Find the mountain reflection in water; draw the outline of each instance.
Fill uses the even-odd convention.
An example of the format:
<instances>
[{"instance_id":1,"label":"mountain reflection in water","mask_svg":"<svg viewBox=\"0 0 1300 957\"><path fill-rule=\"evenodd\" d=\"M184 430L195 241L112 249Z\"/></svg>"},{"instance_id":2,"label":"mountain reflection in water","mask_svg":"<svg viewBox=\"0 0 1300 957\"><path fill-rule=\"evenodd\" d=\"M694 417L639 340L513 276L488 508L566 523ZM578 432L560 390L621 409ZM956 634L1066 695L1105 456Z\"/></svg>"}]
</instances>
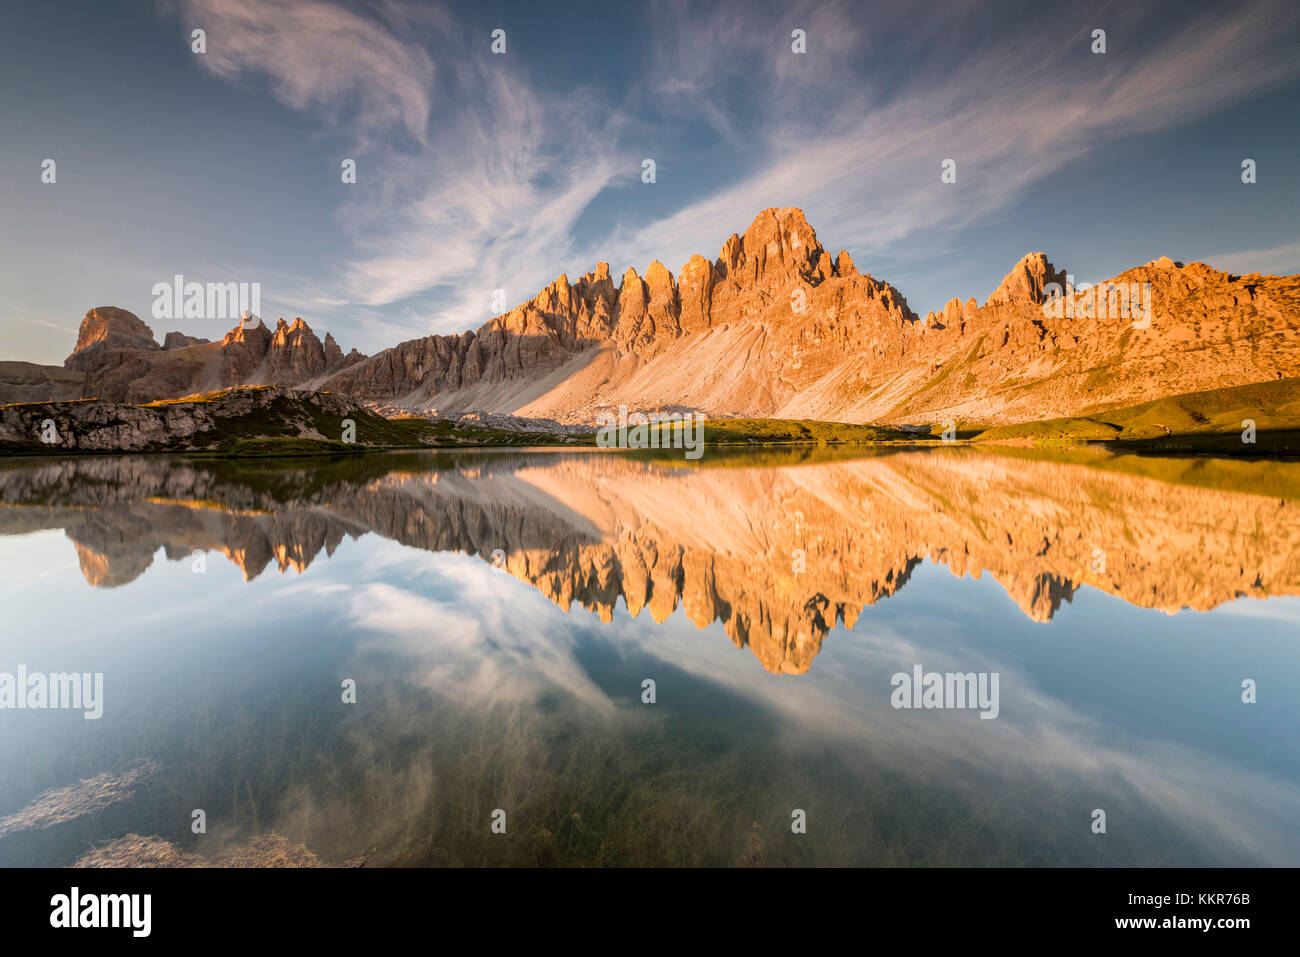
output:
<instances>
[{"instance_id":1,"label":"mountain reflection in water","mask_svg":"<svg viewBox=\"0 0 1300 957\"><path fill-rule=\"evenodd\" d=\"M301 572L323 553L330 557L345 539L373 533L414 548L475 554L536 588L565 610L575 602L608 622L620 597L633 617L644 611L661 623L680 606L699 628L719 620L735 645L750 648L769 672L805 673L837 622L851 629L861 609L897 593L923 558L945 566L956 576L990 574L1031 620L1046 622L1086 584L1146 608L1208 610L1239 597L1293 595L1300 589L1300 464L1140 458L1080 450L1063 458L939 449L771 467L746 456L716 456L701 467L608 454L367 455L339 460L212 461L138 457L30 461L0 470L0 534L62 527L75 546L87 584L116 587L147 573L160 547L171 561L190 561L196 551L220 551L252 580L271 567Z\"/></svg>"},{"instance_id":2,"label":"mountain reflection in water","mask_svg":"<svg viewBox=\"0 0 1300 957\"><path fill-rule=\"evenodd\" d=\"M793 449L707 455L698 463L620 453L538 451L374 454L254 460L136 456L0 460L0 670L103 672L103 719L52 711L0 711L0 865L163 864L1214 865L1300 863L1300 644L1300 464L933 447L885 452ZM925 671L1000 674L996 720L965 710L895 710L890 676ZM1258 704L1241 702L1243 679L1259 682ZM507 811L508 835L490 831L493 810ZM201 807L209 829L194 835L190 815ZM340 702L344 681L355 680L356 704ZM1107 812L1107 833L1092 832L1094 810ZM791 832L793 812L806 812L807 833ZM644 703L644 680L656 682L656 703Z\"/></svg>"}]
</instances>

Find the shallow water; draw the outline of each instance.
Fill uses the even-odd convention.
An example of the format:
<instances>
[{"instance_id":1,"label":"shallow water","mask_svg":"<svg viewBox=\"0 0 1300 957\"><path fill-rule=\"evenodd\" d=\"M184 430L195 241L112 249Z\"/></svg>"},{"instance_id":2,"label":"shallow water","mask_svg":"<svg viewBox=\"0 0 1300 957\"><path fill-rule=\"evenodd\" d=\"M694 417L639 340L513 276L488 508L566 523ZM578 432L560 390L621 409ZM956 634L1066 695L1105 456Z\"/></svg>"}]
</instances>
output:
<instances>
[{"instance_id":1,"label":"shallow water","mask_svg":"<svg viewBox=\"0 0 1300 957\"><path fill-rule=\"evenodd\" d=\"M0 864L70 864L88 853L130 864L152 852L191 863L280 859L290 863L505 864L1227 865L1300 863L1300 464L1122 457L1087 450L1056 457L943 448L864 455L790 450L704 457L699 463L584 452L419 453L236 462L168 457L96 457L0 461L0 673L103 673L102 718L87 721L80 710L0 709ZM894 675L930 672L998 676L995 707L895 708ZM1257 702L1243 703L1244 681L1255 681Z\"/></svg>"}]
</instances>

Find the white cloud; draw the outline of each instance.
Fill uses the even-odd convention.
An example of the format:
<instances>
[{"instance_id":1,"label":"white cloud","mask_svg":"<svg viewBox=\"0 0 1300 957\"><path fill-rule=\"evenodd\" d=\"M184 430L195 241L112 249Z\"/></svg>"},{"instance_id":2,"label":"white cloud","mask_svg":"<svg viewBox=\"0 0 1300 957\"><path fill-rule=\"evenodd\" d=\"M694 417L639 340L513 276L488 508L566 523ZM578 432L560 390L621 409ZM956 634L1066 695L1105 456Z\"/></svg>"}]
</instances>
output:
<instances>
[{"instance_id":1,"label":"white cloud","mask_svg":"<svg viewBox=\"0 0 1300 957\"><path fill-rule=\"evenodd\" d=\"M683 85L685 105L721 86L739 62L758 74L748 82L759 101L759 131L749 142L765 151L752 173L652 223L628 230L603 245L612 262L659 257L674 269L697 251L712 256L730 231L745 228L759 209L799 204L822 237L859 255L886 251L907 237L935 228L955 229L994 215L1017 202L1029 187L1090 152L1117 148L1127 137L1176 126L1300 75L1300 59L1275 56L1276 37L1297 25L1296 9L1273 2L1188 20L1141 55L1071 65L1069 52L1087 39L1074 22L1038 23L1032 34L1015 33L963 61L938 58L911 64L908 83L889 96L859 94L847 59L856 20L846 10L809 36L836 42L813 60L817 67L795 76L795 56L758 54L772 45L772 25L758 18L743 20L747 28L699 30L694 22L668 18L662 62L697 64ZM700 106L701 114L728 135L735 122L717 101ZM940 163L948 157L957 160L958 184L940 184ZM698 49L703 32L714 49L706 56ZM820 130L810 130L810 111L822 118Z\"/></svg>"},{"instance_id":2,"label":"white cloud","mask_svg":"<svg viewBox=\"0 0 1300 957\"><path fill-rule=\"evenodd\" d=\"M1295 7L1270 1L1209 13L1158 30L1125 7L1110 9L1112 53L1087 56L1088 31L1069 11L993 35L1006 22L976 4L951 11L941 20L892 9L867 19L854 6L832 3L774 7L669 5L647 18L650 67L617 103L595 88L551 90L537 83L520 56L466 55L486 37L469 36L441 8L386 2L371 19L322 0L296 0L274 8L244 0L185 0L188 18L210 30L205 67L228 79L265 74L278 98L295 109L320 111L331 124L349 120L372 153L360 168L368 183L337 212L357 255L319 283L309 299L341 311L349 302L371 332L400 337L473 328L490 318L492 290L504 289L508 307L529 298L564 270L571 279L605 259L615 274L659 257L674 271L694 252L714 255L724 239L768 206L800 205L827 245L850 248L861 266L919 236L942 236L1010 209L1034 185L1088 154L1121 147L1128 138L1184 123L1300 75L1300 59L1277 56L1276 45L1300 20ZM646 143L656 143L665 168L700 165L705 183L692 199L671 190L661 213L634 204L603 233L576 237L575 228L598 195L624 182L636 187ZM792 55L788 31L795 25L808 31L809 53ZM958 185L940 184L940 162L957 160ZM905 68L873 72L874 64L907 57ZM956 38L980 33L993 40L960 44Z\"/></svg>"},{"instance_id":3,"label":"white cloud","mask_svg":"<svg viewBox=\"0 0 1300 957\"><path fill-rule=\"evenodd\" d=\"M492 290L503 287L510 305L529 297L555 277L547 269L570 250L572 226L594 197L621 173L638 169L635 159L619 159L614 146L621 118L600 110L590 97L562 100L534 92L504 72L494 73L477 64L463 68L478 75L461 86L477 90L472 106L451 117L433 154L399 160L385 175L395 182L420 184L421 191L395 208L352 203L341 214L363 257L345 274L348 293L360 301L379 306L437 287L452 287L451 305L440 324L446 332L489 319Z\"/></svg>"},{"instance_id":4,"label":"white cloud","mask_svg":"<svg viewBox=\"0 0 1300 957\"><path fill-rule=\"evenodd\" d=\"M1203 258L1206 263L1218 269L1244 274L1256 272L1278 275L1292 275L1300 272L1300 241L1267 248L1227 253L1212 254Z\"/></svg>"},{"instance_id":5,"label":"white cloud","mask_svg":"<svg viewBox=\"0 0 1300 957\"><path fill-rule=\"evenodd\" d=\"M398 126L416 140L424 142L432 95L434 64L428 53L416 43L404 42L380 24L323 0L294 0L273 4L248 0L180 0L187 35L193 26L206 30L206 52L198 56L199 65L224 78L233 80L250 73L267 76L276 97L297 110L313 109L360 132L381 133Z\"/></svg>"},{"instance_id":6,"label":"white cloud","mask_svg":"<svg viewBox=\"0 0 1300 957\"><path fill-rule=\"evenodd\" d=\"M359 585L353 592L346 615L350 624L372 635L358 650L381 650L402 655L419 684L448 699L480 707L499 702L530 703L545 691L557 689L598 712L609 713L615 708L574 657L576 638L568 616L561 616L547 600L530 587L472 557L442 553L413 555L400 549L405 570L419 566L424 582L436 582L450 597L436 598L379 581Z\"/></svg>"},{"instance_id":7,"label":"white cloud","mask_svg":"<svg viewBox=\"0 0 1300 957\"><path fill-rule=\"evenodd\" d=\"M78 330L40 316L30 310L8 303L0 303L0 308L10 313L12 320L50 328L73 335L77 334Z\"/></svg>"}]
</instances>

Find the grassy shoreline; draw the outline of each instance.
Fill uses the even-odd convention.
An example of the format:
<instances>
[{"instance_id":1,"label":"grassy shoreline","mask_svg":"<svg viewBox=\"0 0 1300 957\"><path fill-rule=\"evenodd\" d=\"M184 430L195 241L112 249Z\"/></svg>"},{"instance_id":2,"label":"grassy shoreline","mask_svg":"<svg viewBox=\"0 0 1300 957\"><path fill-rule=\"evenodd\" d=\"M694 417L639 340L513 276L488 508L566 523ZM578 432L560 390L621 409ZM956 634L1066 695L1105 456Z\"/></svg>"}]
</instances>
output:
<instances>
[{"instance_id":1,"label":"grassy shoreline","mask_svg":"<svg viewBox=\"0 0 1300 957\"><path fill-rule=\"evenodd\" d=\"M694 438L705 448L737 450L787 449L889 449L961 446L1060 449L1099 446L1113 452L1160 456L1207 456L1241 458L1300 458L1300 379L1294 378L1167 397L1132 406L1066 417L987 427L976 423L959 423L953 438L945 442L935 425L893 426L763 418L717 418L704 420ZM32 440L0 442L0 457L135 454L181 454L204 457L241 458L335 456L392 451L523 448L618 451L655 455L682 452L681 425L655 427L658 448L616 449L599 447L596 429L571 434L520 430L456 420L410 416L386 418L327 393L285 393L265 387L246 387L132 406L104 403L114 409L158 410L188 405L219 410L209 428L171 442L165 441L138 448L71 448ZM0 408L0 412L20 410L31 416L58 416L99 400L90 399L59 403L15 403ZM255 407L226 416L219 414L224 400L260 396ZM343 415L355 420L356 442L322 437L339 433Z\"/></svg>"}]
</instances>

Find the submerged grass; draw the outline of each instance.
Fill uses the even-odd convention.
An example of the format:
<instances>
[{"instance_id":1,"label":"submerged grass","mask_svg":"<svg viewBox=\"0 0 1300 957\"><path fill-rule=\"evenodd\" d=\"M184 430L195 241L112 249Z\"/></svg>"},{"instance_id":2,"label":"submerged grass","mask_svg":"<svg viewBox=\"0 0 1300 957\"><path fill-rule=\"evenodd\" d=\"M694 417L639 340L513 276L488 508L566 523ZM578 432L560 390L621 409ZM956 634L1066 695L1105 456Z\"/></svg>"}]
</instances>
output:
<instances>
[{"instance_id":1,"label":"submerged grass","mask_svg":"<svg viewBox=\"0 0 1300 957\"><path fill-rule=\"evenodd\" d=\"M204 686L164 709L111 746L125 755L149 754L166 768L130 805L116 809L110 821L85 819L7 847L16 853L67 864L104 837L105 827L154 835L208 860L267 831L283 834L334 865L359 859L380 866L955 866L975 860L1001 865L1078 863L1079 848L1066 849L1050 828L1026 828L1018 816L988 805L973 793L927 784L874 759L870 747L811 747L781 733L768 716L722 690L721 708L700 702L659 710L626 702L595 710L558 689L514 702L454 701L402 680L399 672L359 675L359 686L373 690L363 713L324 701L319 689L338 686L331 667L317 659L285 687L247 687L234 699ZM193 807L206 809L210 834L195 837L187 827ZM491 822L496 808L506 810L506 835L492 833ZM792 832L794 809L807 813L808 835Z\"/></svg>"}]
</instances>

